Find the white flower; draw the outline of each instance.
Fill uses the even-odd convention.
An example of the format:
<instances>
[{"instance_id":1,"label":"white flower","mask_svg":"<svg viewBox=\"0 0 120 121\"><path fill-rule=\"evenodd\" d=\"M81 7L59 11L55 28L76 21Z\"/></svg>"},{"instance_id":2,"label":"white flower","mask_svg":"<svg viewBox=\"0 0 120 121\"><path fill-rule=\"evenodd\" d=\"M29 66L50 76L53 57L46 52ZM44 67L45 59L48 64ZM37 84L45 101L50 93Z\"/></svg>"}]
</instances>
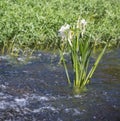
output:
<instances>
[{"instance_id":1,"label":"white flower","mask_svg":"<svg viewBox=\"0 0 120 121\"><path fill-rule=\"evenodd\" d=\"M82 29L81 35L83 38L83 34L85 33L85 28L87 24L86 20L84 19L82 19L81 22L81 31Z\"/></svg>"},{"instance_id":2,"label":"white flower","mask_svg":"<svg viewBox=\"0 0 120 121\"><path fill-rule=\"evenodd\" d=\"M72 47L72 43L73 35L73 31L70 30L68 34L68 41L71 47Z\"/></svg>"},{"instance_id":3,"label":"white flower","mask_svg":"<svg viewBox=\"0 0 120 121\"><path fill-rule=\"evenodd\" d=\"M85 28L87 24L86 20L84 19L80 20L80 16L77 21L77 26L75 27L79 29L83 32L81 34L83 38L84 31L85 33Z\"/></svg>"},{"instance_id":4,"label":"white flower","mask_svg":"<svg viewBox=\"0 0 120 121\"><path fill-rule=\"evenodd\" d=\"M66 24L62 26L59 30L59 32L63 32L70 29L70 25L68 24Z\"/></svg>"},{"instance_id":5,"label":"white flower","mask_svg":"<svg viewBox=\"0 0 120 121\"><path fill-rule=\"evenodd\" d=\"M84 26L86 26L87 23L85 19L82 19L81 21L81 25Z\"/></svg>"},{"instance_id":6,"label":"white flower","mask_svg":"<svg viewBox=\"0 0 120 121\"><path fill-rule=\"evenodd\" d=\"M70 25L68 24L66 24L62 26L58 31L58 36L62 38L62 40L66 39L68 33L70 29Z\"/></svg>"}]
</instances>

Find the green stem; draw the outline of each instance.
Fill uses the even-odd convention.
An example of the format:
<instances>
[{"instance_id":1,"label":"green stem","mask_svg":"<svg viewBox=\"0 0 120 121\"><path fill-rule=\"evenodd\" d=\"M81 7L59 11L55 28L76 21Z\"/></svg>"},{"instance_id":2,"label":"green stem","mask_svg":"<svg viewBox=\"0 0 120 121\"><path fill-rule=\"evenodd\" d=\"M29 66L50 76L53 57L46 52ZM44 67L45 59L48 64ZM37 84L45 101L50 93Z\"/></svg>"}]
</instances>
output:
<instances>
[{"instance_id":1,"label":"green stem","mask_svg":"<svg viewBox=\"0 0 120 121\"><path fill-rule=\"evenodd\" d=\"M65 70L68 82L68 83L71 87L71 83L68 71L65 61L62 51L60 49L60 55L62 58L63 63Z\"/></svg>"},{"instance_id":2,"label":"green stem","mask_svg":"<svg viewBox=\"0 0 120 121\"><path fill-rule=\"evenodd\" d=\"M87 76L82 86L83 86L87 85L85 84L88 83L89 80L92 76L97 67L97 66L101 59L103 55L104 54L107 47L107 43L104 48L100 54L92 67Z\"/></svg>"}]
</instances>

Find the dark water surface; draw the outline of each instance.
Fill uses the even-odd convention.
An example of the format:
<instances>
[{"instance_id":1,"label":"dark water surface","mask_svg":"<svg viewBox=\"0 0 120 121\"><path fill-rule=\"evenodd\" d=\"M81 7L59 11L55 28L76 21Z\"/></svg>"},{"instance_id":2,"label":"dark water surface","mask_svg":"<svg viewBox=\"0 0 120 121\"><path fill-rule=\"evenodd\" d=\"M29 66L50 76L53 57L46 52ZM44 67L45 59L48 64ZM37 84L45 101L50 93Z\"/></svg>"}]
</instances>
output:
<instances>
[{"instance_id":1,"label":"dark water surface","mask_svg":"<svg viewBox=\"0 0 120 121\"><path fill-rule=\"evenodd\" d=\"M91 82L87 87L88 91L79 95L74 95L71 89L67 87L66 77L63 66L58 65L59 60L58 55L45 53L41 52L37 53L33 56L31 58L28 62L24 63L24 57L20 57L16 59L12 58L8 56L0 56L0 121L120 121L120 49L119 49L106 53L98 67Z\"/></svg>"}]
</instances>

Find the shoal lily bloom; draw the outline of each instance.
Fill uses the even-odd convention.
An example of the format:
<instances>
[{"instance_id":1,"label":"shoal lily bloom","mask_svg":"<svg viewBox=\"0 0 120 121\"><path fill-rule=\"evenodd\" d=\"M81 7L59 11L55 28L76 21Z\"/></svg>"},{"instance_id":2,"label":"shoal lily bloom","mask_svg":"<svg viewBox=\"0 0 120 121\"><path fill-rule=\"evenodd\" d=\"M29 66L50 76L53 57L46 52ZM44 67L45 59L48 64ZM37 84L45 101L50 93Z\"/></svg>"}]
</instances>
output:
<instances>
[{"instance_id":1,"label":"shoal lily bloom","mask_svg":"<svg viewBox=\"0 0 120 121\"><path fill-rule=\"evenodd\" d=\"M72 47L72 43L73 35L74 34L73 31L70 30L68 34L68 41L71 47Z\"/></svg>"},{"instance_id":2,"label":"shoal lily bloom","mask_svg":"<svg viewBox=\"0 0 120 121\"><path fill-rule=\"evenodd\" d=\"M87 24L86 20L84 19L82 19L81 22L81 29L82 33L81 31L82 38L85 31L85 28Z\"/></svg>"},{"instance_id":3,"label":"shoal lily bloom","mask_svg":"<svg viewBox=\"0 0 120 121\"><path fill-rule=\"evenodd\" d=\"M85 28L87 24L86 20L84 19L80 20L80 16L77 21L77 25L76 28L81 30L81 34L83 38L84 31L85 33Z\"/></svg>"},{"instance_id":4,"label":"shoal lily bloom","mask_svg":"<svg viewBox=\"0 0 120 121\"><path fill-rule=\"evenodd\" d=\"M82 19L81 21L81 25L84 26L86 26L87 23L85 19Z\"/></svg>"},{"instance_id":5,"label":"shoal lily bloom","mask_svg":"<svg viewBox=\"0 0 120 121\"><path fill-rule=\"evenodd\" d=\"M62 40L65 40L67 37L70 30L70 25L68 24L66 24L62 26L58 31L58 36L62 38Z\"/></svg>"},{"instance_id":6,"label":"shoal lily bloom","mask_svg":"<svg viewBox=\"0 0 120 121\"><path fill-rule=\"evenodd\" d=\"M80 16L77 21L77 25L76 28L79 29L80 29L81 25L81 23Z\"/></svg>"}]
</instances>

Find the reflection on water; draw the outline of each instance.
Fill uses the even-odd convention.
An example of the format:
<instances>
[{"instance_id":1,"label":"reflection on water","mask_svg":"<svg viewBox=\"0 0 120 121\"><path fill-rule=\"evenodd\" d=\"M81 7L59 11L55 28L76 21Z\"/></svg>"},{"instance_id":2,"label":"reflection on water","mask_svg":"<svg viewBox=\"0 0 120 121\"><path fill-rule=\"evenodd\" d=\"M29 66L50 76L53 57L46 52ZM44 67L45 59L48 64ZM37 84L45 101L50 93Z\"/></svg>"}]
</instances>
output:
<instances>
[{"instance_id":1,"label":"reflection on water","mask_svg":"<svg viewBox=\"0 0 120 121\"><path fill-rule=\"evenodd\" d=\"M120 49L112 51L106 54L102 60L91 82L87 87L88 91L79 95L73 95L72 90L67 86L66 77L63 66L57 64L59 60L58 55L49 54L40 52L35 54L27 63L24 63L25 58L23 57L16 58L12 58L8 56L0 56L0 121L119 121L120 119L120 61Z\"/></svg>"}]
</instances>

